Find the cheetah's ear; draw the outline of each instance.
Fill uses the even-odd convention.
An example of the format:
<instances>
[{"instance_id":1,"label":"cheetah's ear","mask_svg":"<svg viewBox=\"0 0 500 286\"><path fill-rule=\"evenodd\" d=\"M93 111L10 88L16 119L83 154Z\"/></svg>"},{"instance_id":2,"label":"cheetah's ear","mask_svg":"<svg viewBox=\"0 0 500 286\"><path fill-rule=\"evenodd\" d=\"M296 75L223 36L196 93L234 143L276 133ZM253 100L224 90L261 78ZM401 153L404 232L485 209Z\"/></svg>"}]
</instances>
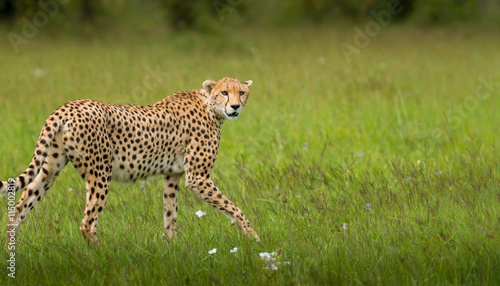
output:
<instances>
[{"instance_id":1,"label":"cheetah's ear","mask_svg":"<svg viewBox=\"0 0 500 286\"><path fill-rule=\"evenodd\" d=\"M253 82L251 81L253 80L249 80L241 83L247 86L247 87L251 86Z\"/></svg>"},{"instance_id":2,"label":"cheetah's ear","mask_svg":"<svg viewBox=\"0 0 500 286\"><path fill-rule=\"evenodd\" d=\"M217 82L215 82L211 80L207 80L203 82L203 87L207 92L208 93L210 94L211 91L216 83Z\"/></svg>"}]
</instances>

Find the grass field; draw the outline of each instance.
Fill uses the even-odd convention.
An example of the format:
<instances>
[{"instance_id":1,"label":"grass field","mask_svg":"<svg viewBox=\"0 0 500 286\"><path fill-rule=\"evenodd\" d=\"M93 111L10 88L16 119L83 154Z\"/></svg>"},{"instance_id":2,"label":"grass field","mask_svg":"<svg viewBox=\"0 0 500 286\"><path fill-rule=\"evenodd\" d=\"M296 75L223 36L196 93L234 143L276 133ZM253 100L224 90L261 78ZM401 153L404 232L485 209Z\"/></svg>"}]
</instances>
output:
<instances>
[{"instance_id":1,"label":"grass field","mask_svg":"<svg viewBox=\"0 0 500 286\"><path fill-rule=\"evenodd\" d=\"M494 33L481 30L422 30L402 27L386 29L348 63L338 45L343 41L352 44L355 33L352 29L309 28L234 32L229 36L217 33L202 36L193 34L102 41L35 38L14 54L8 42L0 45L0 99L2 114L0 129L0 179L18 176L27 167L44 121L53 110L69 100L87 98L115 103L151 104L176 91L199 88L204 80L227 76L253 81L249 102L239 119L223 125L221 147L212 178L225 194L242 209L262 239L261 244L246 240L228 220L182 186L180 192L177 240L167 244L162 237L161 177L127 185L112 183L108 202L99 220L99 247L88 246L78 231L85 205L85 186L70 163L40 204L28 216L20 232L16 256L16 279L7 276L7 253L1 257L0 285L96 285L265 284L462 285L467 284L500 285L500 159L498 155L500 127L500 38ZM137 94L151 70L162 72L156 87ZM5 237L7 198L3 196L0 224L2 244ZM259 257L262 252L276 252L276 268ZM206 211L206 216L196 217L197 210Z\"/></svg>"}]
</instances>

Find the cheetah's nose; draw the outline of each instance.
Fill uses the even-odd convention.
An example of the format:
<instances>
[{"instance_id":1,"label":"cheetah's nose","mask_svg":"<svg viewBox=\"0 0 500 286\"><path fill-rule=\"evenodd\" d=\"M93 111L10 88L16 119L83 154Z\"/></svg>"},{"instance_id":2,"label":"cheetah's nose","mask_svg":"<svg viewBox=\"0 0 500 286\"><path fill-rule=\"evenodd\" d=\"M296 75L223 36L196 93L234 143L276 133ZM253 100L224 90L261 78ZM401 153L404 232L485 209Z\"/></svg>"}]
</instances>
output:
<instances>
[{"instance_id":1,"label":"cheetah's nose","mask_svg":"<svg viewBox=\"0 0 500 286\"><path fill-rule=\"evenodd\" d=\"M241 106L238 104L233 104L235 105L230 105L232 109L236 110Z\"/></svg>"}]
</instances>

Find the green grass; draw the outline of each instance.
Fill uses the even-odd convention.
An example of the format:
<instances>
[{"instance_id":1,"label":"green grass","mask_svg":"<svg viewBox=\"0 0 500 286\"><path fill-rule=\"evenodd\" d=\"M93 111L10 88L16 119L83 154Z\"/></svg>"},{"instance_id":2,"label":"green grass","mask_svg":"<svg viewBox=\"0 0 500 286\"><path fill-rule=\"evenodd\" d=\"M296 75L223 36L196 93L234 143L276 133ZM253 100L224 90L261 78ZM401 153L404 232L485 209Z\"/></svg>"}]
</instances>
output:
<instances>
[{"instance_id":1,"label":"green grass","mask_svg":"<svg viewBox=\"0 0 500 286\"><path fill-rule=\"evenodd\" d=\"M51 111L69 100L87 98L116 103L151 104L176 91L201 87L202 81L227 76L254 81L248 103L241 117L223 125L221 147L213 175L214 181L244 212L262 239L260 244L246 240L228 220L182 186L180 193L177 240L167 244L162 237L161 178L151 178L142 190L139 182L127 185L112 183L108 202L99 220L99 247L88 246L78 231L85 205L85 186L70 163L49 193L28 216L21 229L16 257L16 279L10 279L5 266L0 272L0 285L65 284L88 285L218 284L223 285L256 284L367 284L500 285L500 183L499 179L500 87L500 39L491 32L480 30L462 32L442 30L424 31L407 28L387 29L348 63L337 45L344 41L352 44L355 32L351 29L302 28L293 30L256 31L246 30L226 36L216 33L203 36L192 34L118 41L48 40L39 35L15 54L7 43L0 47L0 100L2 111L0 130L0 176L2 180L19 175L28 165L40 130ZM158 86L139 97L129 96L136 85L140 87L149 67L169 74ZM488 98L479 99L475 91L480 79L491 77L495 89ZM279 270L267 270L259 252L278 252ZM0 215L1 239L5 237L7 197L3 197ZM194 213L202 209L208 215L198 218ZM33 76L36 69L43 70L43 76ZM1 265L5 265L8 256L4 253ZM236 254L228 251L238 246ZM215 255L207 253L217 247Z\"/></svg>"}]
</instances>

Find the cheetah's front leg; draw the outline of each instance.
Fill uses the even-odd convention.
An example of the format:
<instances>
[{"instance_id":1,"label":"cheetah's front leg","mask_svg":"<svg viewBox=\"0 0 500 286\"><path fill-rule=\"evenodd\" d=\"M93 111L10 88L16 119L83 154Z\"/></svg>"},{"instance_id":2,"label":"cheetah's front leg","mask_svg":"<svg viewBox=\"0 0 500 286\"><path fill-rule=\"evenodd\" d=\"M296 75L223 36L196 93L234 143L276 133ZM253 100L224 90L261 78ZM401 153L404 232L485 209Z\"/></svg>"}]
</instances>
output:
<instances>
[{"instance_id":1,"label":"cheetah's front leg","mask_svg":"<svg viewBox=\"0 0 500 286\"><path fill-rule=\"evenodd\" d=\"M219 190L210 179L199 178L196 180L186 178L186 187L192 191L199 194L202 199L226 215L230 219L232 224L236 223L238 227L242 232L245 235L250 238L255 238L257 242L260 242L260 238L254 230L240 209L224 195Z\"/></svg>"},{"instance_id":2,"label":"cheetah's front leg","mask_svg":"<svg viewBox=\"0 0 500 286\"><path fill-rule=\"evenodd\" d=\"M173 240L175 233L175 226L177 215L177 204L178 198L179 182L182 174L174 174L165 176L163 180L164 182L163 202L164 216L164 228L168 239Z\"/></svg>"}]
</instances>

